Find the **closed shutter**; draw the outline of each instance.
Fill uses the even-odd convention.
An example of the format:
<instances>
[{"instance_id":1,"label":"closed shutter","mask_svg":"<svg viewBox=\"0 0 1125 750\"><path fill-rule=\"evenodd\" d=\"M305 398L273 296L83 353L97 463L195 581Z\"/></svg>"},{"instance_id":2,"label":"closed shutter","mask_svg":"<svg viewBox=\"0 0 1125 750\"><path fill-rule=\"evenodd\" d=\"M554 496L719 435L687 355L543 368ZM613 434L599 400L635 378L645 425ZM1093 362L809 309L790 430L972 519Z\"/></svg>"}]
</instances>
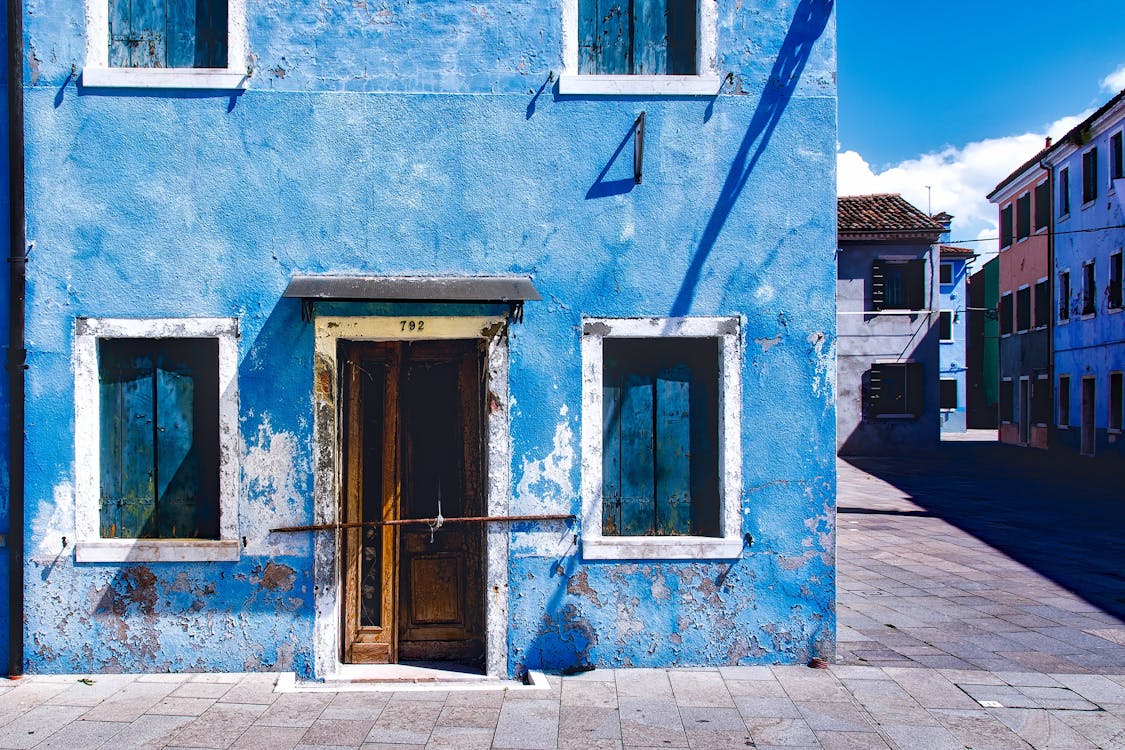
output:
<instances>
[{"instance_id":1,"label":"closed shutter","mask_svg":"<svg viewBox=\"0 0 1125 750\"><path fill-rule=\"evenodd\" d=\"M161 68L226 68L228 63L227 48L228 8L227 0L109 0L109 65L114 67Z\"/></svg>"},{"instance_id":2,"label":"closed shutter","mask_svg":"<svg viewBox=\"0 0 1125 750\"><path fill-rule=\"evenodd\" d=\"M142 355L125 357L103 364L100 391L101 466L100 535L104 538L139 538L156 536L156 507L154 485L154 445L153 438L155 418L154 387L154 366L150 357Z\"/></svg>"},{"instance_id":3,"label":"closed shutter","mask_svg":"<svg viewBox=\"0 0 1125 750\"><path fill-rule=\"evenodd\" d=\"M886 264L884 260L875 259L872 264L872 309L878 311L884 309L886 296Z\"/></svg>"}]
</instances>

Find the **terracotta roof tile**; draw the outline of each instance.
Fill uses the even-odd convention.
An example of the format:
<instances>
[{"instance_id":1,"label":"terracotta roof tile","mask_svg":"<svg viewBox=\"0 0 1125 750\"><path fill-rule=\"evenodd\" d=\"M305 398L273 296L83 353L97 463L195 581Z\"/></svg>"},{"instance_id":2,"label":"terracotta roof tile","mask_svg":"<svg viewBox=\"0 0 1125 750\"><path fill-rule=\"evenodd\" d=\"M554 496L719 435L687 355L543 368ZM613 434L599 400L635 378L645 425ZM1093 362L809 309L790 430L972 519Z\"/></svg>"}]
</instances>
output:
<instances>
[{"instance_id":1,"label":"terracotta roof tile","mask_svg":"<svg viewBox=\"0 0 1125 750\"><path fill-rule=\"evenodd\" d=\"M842 196L838 198L838 232L842 234L853 233L857 234L915 232L945 232L944 227L897 194L875 194L856 196Z\"/></svg>"},{"instance_id":2,"label":"terracotta roof tile","mask_svg":"<svg viewBox=\"0 0 1125 750\"><path fill-rule=\"evenodd\" d=\"M940 245L940 255L943 257L973 257L977 254L973 249L964 247L945 245Z\"/></svg>"}]
</instances>

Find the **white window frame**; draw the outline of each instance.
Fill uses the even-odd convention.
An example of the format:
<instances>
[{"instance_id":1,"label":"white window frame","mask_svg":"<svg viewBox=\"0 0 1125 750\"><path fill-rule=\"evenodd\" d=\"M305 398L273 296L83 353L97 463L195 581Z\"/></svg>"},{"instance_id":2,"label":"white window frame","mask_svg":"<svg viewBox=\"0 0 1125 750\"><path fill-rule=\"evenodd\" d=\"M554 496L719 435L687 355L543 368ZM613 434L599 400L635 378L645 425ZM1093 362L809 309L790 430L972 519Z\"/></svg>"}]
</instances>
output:
<instances>
[{"instance_id":1,"label":"white window frame","mask_svg":"<svg viewBox=\"0 0 1125 750\"><path fill-rule=\"evenodd\" d=\"M1062 221L1069 218L1072 208L1070 203L1072 190L1071 179L1071 172L1068 165L1059 167L1058 173L1059 177L1065 172L1067 177L1066 181L1065 192L1063 189L1062 180L1057 178L1058 188L1055 198L1060 212L1057 216L1057 221ZM1062 212L1063 205L1067 206L1065 212Z\"/></svg>"},{"instance_id":2,"label":"white window frame","mask_svg":"<svg viewBox=\"0 0 1125 750\"><path fill-rule=\"evenodd\" d=\"M1109 286L1112 281L1113 260L1115 256L1120 257L1123 255L1122 247L1110 252L1108 266L1109 276L1107 282L1107 291L1106 295L1107 301L1107 313L1112 314L1121 313L1125 308L1125 258L1123 258L1123 271L1122 278L1117 282L1123 286L1122 293L1122 298L1123 306L1112 307L1109 303Z\"/></svg>"},{"instance_id":3,"label":"white window frame","mask_svg":"<svg viewBox=\"0 0 1125 750\"><path fill-rule=\"evenodd\" d=\"M1017 195L1012 204L1014 214L1013 218L1014 226L1013 228L1014 244L1020 244L1027 240L1035 234L1034 223L1034 219L1033 190L1027 190ZM1026 197L1028 204L1028 234L1021 237L1019 235L1019 201L1024 199Z\"/></svg>"},{"instance_id":4,"label":"white window frame","mask_svg":"<svg viewBox=\"0 0 1125 750\"><path fill-rule=\"evenodd\" d=\"M1072 275L1069 268L1059 269L1055 272L1060 281L1055 288L1057 308L1054 312L1056 325L1065 325L1069 324L1071 319L1070 302L1070 298L1073 294L1072 283ZM1062 298L1062 290L1061 278L1065 274L1067 279L1066 300ZM1067 312L1067 317L1063 318L1058 312L1065 308ZM1065 304L1057 304L1061 302L1065 302Z\"/></svg>"},{"instance_id":5,"label":"white window frame","mask_svg":"<svg viewBox=\"0 0 1125 750\"><path fill-rule=\"evenodd\" d=\"M1086 170L1086 156L1092 152L1096 152L1098 148L1098 144L1094 143L1080 153L1078 162L1081 166L1082 170L1082 190L1081 194L1082 202L1079 210L1084 210L1094 205L1097 201L1100 195L1101 186L1097 184L1095 179L1095 190L1100 192L1089 200L1085 200ZM1093 158L1094 169L1100 172L1100 164L1097 160L1097 154Z\"/></svg>"},{"instance_id":6,"label":"white window frame","mask_svg":"<svg viewBox=\"0 0 1125 750\"><path fill-rule=\"evenodd\" d=\"M144 68L110 67L109 62L109 25L107 0L86 0L86 59L82 74L82 85L90 87L206 89L219 90L235 90L248 88L251 72L248 66L248 45L245 0L228 0L227 68Z\"/></svg>"},{"instance_id":7,"label":"white window frame","mask_svg":"<svg viewBox=\"0 0 1125 750\"><path fill-rule=\"evenodd\" d=\"M1116 192L1115 179L1112 173L1113 169L1113 136L1120 136L1123 150L1122 156L1125 160L1125 128L1110 132L1107 136L1106 146L1107 158L1106 181L1107 179L1107 194L1111 195Z\"/></svg>"},{"instance_id":8,"label":"white window frame","mask_svg":"<svg viewBox=\"0 0 1125 750\"><path fill-rule=\"evenodd\" d=\"M1048 308L1050 308L1050 282L1049 278L1045 276L1038 279L1032 287L1032 298L1031 302L1032 308L1031 314L1034 319L1034 325L1031 330L1042 330L1047 328L1048 324L1047 320L1041 321L1035 316L1036 293L1036 289L1040 283L1048 283ZM1048 309L1047 319L1053 316L1054 312Z\"/></svg>"},{"instance_id":9,"label":"white window frame","mask_svg":"<svg viewBox=\"0 0 1125 750\"><path fill-rule=\"evenodd\" d=\"M1032 330L1030 318L1032 317L1034 306L1033 292L1030 284L1023 284L1018 286L1013 297L1013 333L1019 334ZM1028 327L1023 329L1019 329L1019 291L1028 290L1029 302Z\"/></svg>"},{"instance_id":10,"label":"white window frame","mask_svg":"<svg viewBox=\"0 0 1125 750\"><path fill-rule=\"evenodd\" d=\"M717 0L697 0L696 75L582 75L578 73L578 0L563 0L562 28L563 44L563 71L559 78L559 93L587 95L658 95L681 96L689 95L716 96L722 80L717 71L717 25L718 13Z\"/></svg>"},{"instance_id":11,"label":"white window frame","mask_svg":"<svg viewBox=\"0 0 1125 750\"><path fill-rule=\"evenodd\" d=\"M951 261L943 261L939 263L939 286L955 286L956 282L956 269L955 264ZM943 268L948 268L950 272L950 282L945 282L940 280L942 271Z\"/></svg>"},{"instance_id":12,"label":"white window frame","mask_svg":"<svg viewBox=\"0 0 1125 750\"><path fill-rule=\"evenodd\" d=\"M1011 306L1011 317L1010 321L1011 330L1007 333L1003 333L1003 324L1001 320L1000 324L1001 338L1009 337L1016 333L1016 308L1015 310L1016 298L1011 290L1001 293L998 305L998 314L1003 308L1003 298L1006 296L1012 297Z\"/></svg>"},{"instance_id":13,"label":"white window frame","mask_svg":"<svg viewBox=\"0 0 1125 750\"><path fill-rule=\"evenodd\" d=\"M583 393L582 436L582 556L587 559L671 560L732 559L741 555L744 544L741 534L742 519L741 370L741 327L738 317L646 318L633 319L585 317L581 345ZM717 338L719 342L719 361L718 460L720 536L602 536L602 444L603 342L605 338L631 338Z\"/></svg>"},{"instance_id":14,"label":"white window frame","mask_svg":"<svg viewBox=\"0 0 1125 750\"><path fill-rule=\"evenodd\" d=\"M1040 227L1035 227L1035 216L1038 209L1038 189L1049 182L1045 179L1040 181L1034 186L1031 191L1033 197L1032 216L1032 236L1048 232L1050 228L1051 214L1053 208L1050 204L1050 197L1048 201L1047 213L1048 219L1046 224ZM1051 189L1048 184L1048 196L1050 196Z\"/></svg>"},{"instance_id":15,"label":"white window frame","mask_svg":"<svg viewBox=\"0 0 1125 750\"><path fill-rule=\"evenodd\" d=\"M237 375L238 359L238 322L236 318L178 318L142 319L80 318L75 321L74 350L75 374L75 464L76 562L162 562L235 561L239 559L239 433ZM176 539L105 539L100 537L100 453L101 449L98 340L116 338L155 339L180 338L205 338L218 340L219 540Z\"/></svg>"},{"instance_id":16,"label":"white window frame","mask_svg":"<svg viewBox=\"0 0 1125 750\"><path fill-rule=\"evenodd\" d=\"M939 343L951 343L955 342L954 324L955 322L955 310L939 310L938 313ZM948 314L950 322L948 339L940 338L941 318L942 314Z\"/></svg>"},{"instance_id":17,"label":"white window frame","mask_svg":"<svg viewBox=\"0 0 1125 750\"><path fill-rule=\"evenodd\" d=\"M944 378L939 376L939 410L943 413L954 413L960 410L962 406L961 402L959 382L957 378ZM954 407L941 407L940 402L941 384L947 381L955 383L958 387L957 398L958 396L958 406Z\"/></svg>"},{"instance_id":18,"label":"white window frame","mask_svg":"<svg viewBox=\"0 0 1125 750\"><path fill-rule=\"evenodd\" d=\"M1085 311L1087 273L1085 268L1090 267L1094 267L1093 280L1093 311L1088 313L1081 312L1079 316L1080 320L1088 320L1097 317L1098 305L1096 268L1095 259L1089 259L1082 262L1081 290L1080 291L1082 303L1081 309Z\"/></svg>"}]
</instances>

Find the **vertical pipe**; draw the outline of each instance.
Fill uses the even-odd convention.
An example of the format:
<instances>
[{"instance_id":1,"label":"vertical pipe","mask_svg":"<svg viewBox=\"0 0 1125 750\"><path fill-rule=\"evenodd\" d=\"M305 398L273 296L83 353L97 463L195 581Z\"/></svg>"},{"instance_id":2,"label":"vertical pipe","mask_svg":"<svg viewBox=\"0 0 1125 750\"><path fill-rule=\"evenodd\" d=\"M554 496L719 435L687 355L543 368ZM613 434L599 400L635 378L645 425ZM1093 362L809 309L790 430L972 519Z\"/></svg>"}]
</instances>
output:
<instances>
[{"instance_id":1,"label":"vertical pipe","mask_svg":"<svg viewBox=\"0 0 1125 750\"><path fill-rule=\"evenodd\" d=\"M23 46L22 0L7 0L7 99L9 119L9 155L10 245L9 344L7 362L9 378L9 525L8 544L9 566L9 676L16 677L23 675L24 649L24 431L24 372L26 368L26 353L24 336L26 280L24 167Z\"/></svg>"}]
</instances>

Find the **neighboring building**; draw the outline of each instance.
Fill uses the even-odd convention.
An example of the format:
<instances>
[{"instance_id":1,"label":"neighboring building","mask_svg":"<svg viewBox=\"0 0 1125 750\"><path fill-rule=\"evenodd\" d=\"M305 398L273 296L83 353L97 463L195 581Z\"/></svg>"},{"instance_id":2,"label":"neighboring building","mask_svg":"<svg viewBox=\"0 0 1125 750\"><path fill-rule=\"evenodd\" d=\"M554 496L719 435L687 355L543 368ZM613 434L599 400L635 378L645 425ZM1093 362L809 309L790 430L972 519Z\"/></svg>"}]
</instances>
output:
<instances>
[{"instance_id":1,"label":"neighboring building","mask_svg":"<svg viewBox=\"0 0 1125 750\"><path fill-rule=\"evenodd\" d=\"M972 249L942 244L939 253L939 291L940 305L938 321L940 358L939 391L940 424L942 432L964 432L967 428L967 369L968 274L969 264L976 255Z\"/></svg>"},{"instance_id":2,"label":"neighboring building","mask_svg":"<svg viewBox=\"0 0 1125 750\"><path fill-rule=\"evenodd\" d=\"M1050 147L1049 140L1047 146L1000 182L987 197L999 210L1000 246L998 323L1000 331L999 352L999 438L1001 442L1044 449L1048 448L1051 406L1050 347L1051 298L1050 285L1050 243L1051 193L1048 174L1042 162Z\"/></svg>"},{"instance_id":3,"label":"neighboring building","mask_svg":"<svg viewBox=\"0 0 1125 750\"><path fill-rule=\"evenodd\" d=\"M995 256L969 277L968 289L967 338L966 360L967 366L967 425L969 429L998 429L999 353L999 322L997 312L999 301L999 256Z\"/></svg>"},{"instance_id":4,"label":"neighboring building","mask_svg":"<svg viewBox=\"0 0 1125 750\"><path fill-rule=\"evenodd\" d=\"M1058 446L1081 455L1125 457L1125 437L1122 432L1125 409L1125 290L1123 284L1122 255L1125 241L1125 90L1065 135L1044 157L1052 172L1056 203L1054 257L1056 320L1053 337L1054 369L1058 391L1056 416Z\"/></svg>"},{"instance_id":5,"label":"neighboring building","mask_svg":"<svg viewBox=\"0 0 1125 750\"><path fill-rule=\"evenodd\" d=\"M936 448L939 440L939 367L938 316L940 301L937 243L946 228L896 194L839 197L838 202L838 283L837 445L840 455L887 455L920 454Z\"/></svg>"},{"instance_id":6,"label":"neighboring building","mask_svg":"<svg viewBox=\"0 0 1125 750\"><path fill-rule=\"evenodd\" d=\"M27 343L25 526L13 529L24 551L23 650L13 641L17 669L46 673L284 670L319 679L379 679L378 662L449 659L498 677L541 669L789 663L835 654L835 253L836 73L832 1L698 0L684 16L596 14L588 1L295 4L200 0L196 17L126 13L128 0L62 0L25 11ZM884 394L899 380L901 438L936 437L936 387L906 363L937 363L927 312L936 304L929 221L910 214L910 229L872 254L886 259L884 304L907 315L875 315L880 332L907 338L883 373Z\"/></svg>"}]
</instances>

